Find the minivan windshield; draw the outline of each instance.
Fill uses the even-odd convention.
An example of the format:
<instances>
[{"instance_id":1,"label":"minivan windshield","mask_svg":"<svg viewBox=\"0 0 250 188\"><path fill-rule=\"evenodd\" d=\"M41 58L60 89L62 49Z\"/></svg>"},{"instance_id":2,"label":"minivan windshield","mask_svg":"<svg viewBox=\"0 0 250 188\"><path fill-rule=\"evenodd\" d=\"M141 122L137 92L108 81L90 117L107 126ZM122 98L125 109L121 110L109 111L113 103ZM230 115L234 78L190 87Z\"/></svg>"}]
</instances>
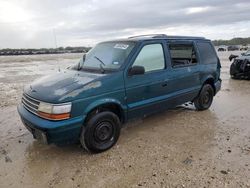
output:
<instances>
[{"instance_id":1,"label":"minivan windshield","mask_svg":"<svg viewBox=\"0 0 250 188\"><path fill-rule=\"evenodd\" d=\"M129 41L114 41L112 42L103 42L98 44L82 57L79 62L77 66L78 71L79 70L101 70L99 71L104 72L107 70L116 70L120 68L122 64L123 64L135 45L135 42Z\"/></svg>"}]
</instances>

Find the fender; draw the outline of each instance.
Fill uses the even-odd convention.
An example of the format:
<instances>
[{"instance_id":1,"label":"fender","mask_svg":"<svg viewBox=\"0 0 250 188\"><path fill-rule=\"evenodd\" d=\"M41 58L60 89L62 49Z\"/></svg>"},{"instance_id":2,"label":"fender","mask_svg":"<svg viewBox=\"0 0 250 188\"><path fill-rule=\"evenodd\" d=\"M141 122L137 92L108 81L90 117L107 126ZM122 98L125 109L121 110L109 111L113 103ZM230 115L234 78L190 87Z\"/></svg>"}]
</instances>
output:
<instances>
[{"instance_id":1,"label":"fender","mask_svg":"<svg viewBox=\"0 0 250 188\"><path fill-rule=\"evenodd\" d=\"M214 78L212 75L207 75L209 76L203 77L205 78L201 80L202 85L204 85L205 81L206 82L212 85L212 86L214 90L214 95L216 95L216 93L220 90L221 86L221 81L220 79L216 80Z\"/></svg>"},{"instance_id":2,"label":"fender","mask_svg":"<svg viewBox=\"0 0 250 188\"><path fill-rule=\"evenodd\" d=\"M103 98L105 99L100 99L95 101L87 106L84 111L85 116L86 115L94 109L99 106L107 104L113 104L117 105L122 109L123 113L123 114L126 120L127 114L127 106L126 104L122 104L121 102L116 99L110 98Z\"/></svg>"},{"instance_id":3,"label":"fender","mask_svg":"<svg viewBox=\"0 0 250 188\"><path fill-rule=\"evenodd\" d=\"M207 75L207 76L202 78L201 82L202 86L207 80L213 80L213 82L215 82L215 78L211 75Z\"/></svg>"}]
</instances>

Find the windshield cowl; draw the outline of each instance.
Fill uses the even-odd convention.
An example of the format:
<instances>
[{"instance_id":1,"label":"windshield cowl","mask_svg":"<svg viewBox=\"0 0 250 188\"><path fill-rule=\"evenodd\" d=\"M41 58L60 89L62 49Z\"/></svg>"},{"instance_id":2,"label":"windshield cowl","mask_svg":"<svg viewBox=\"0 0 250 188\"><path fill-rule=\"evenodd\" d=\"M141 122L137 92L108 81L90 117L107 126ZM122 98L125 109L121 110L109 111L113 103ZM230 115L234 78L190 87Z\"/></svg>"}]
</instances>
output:
<instances>
[{"instance_id":1,"label":"windshield cowl","mask_svg":"<svg viewBox=\"0 0 250 188\"><path fill-rule=\"evenodd\" d=\"M121 69L108 69L104 68L104 72L99 68L81 67L83 68L79 69L78 69L74 66L69 69L77 71L92 73L103 74L108 74L116 72L117 72Z\"/></svg>"}]
</instances>

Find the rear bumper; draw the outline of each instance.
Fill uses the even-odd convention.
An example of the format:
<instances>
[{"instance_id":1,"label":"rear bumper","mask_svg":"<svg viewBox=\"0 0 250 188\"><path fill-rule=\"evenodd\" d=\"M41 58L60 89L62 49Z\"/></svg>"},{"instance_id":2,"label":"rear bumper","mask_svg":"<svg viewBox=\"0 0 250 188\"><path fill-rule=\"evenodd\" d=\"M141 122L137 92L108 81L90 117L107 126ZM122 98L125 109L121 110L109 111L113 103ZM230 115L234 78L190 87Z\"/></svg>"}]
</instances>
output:
<instances>
[{"instance_id":1,"label":"rear bumper","mask_svg":"<svg viewBox=\"0 0 250 188\"><path fill-rule=\"evenodd\" d=\"M221 85L222 81L223 80L219 79L218 80L215 84L215 94L221 89Z\"/></svg>"},{"instance_id":2,"label":"rear bumper","mask_svg":"<svg viewBox=\"0 0 250 188\"><path fill-rule=\"evenodd\" d=\"M26 128L32 133L34 138L44 143L50 144L51 143L60 144L77 142L79 139L81 131L81 128L83 124L85 118L84 116L80 117L72 118L65 120L58 121L54 121L46 120L35 115L25 109L22 104L19 104L17 108L22 121Z\"/></svg>"}]
</instances>

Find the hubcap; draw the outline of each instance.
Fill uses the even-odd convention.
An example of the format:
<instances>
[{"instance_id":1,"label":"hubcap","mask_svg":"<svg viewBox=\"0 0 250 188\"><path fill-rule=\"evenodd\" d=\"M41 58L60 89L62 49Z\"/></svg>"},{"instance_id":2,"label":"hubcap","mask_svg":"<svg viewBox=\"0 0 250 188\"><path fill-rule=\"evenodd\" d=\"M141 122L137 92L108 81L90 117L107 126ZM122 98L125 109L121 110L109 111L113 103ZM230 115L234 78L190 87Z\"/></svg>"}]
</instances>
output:
<instances>
[{"instance_id":1,"label":"hubcap","mask_svg":"<svg viewBox=\"0 0 250 188\"><path fill-rule=\"evenodd\" d=\"M204 94L202 99L204 100L202 100L203 104L208 104L210 101L210 94L207 90Z\"/></svg>"},{"instance_id":2,"label":"hubcap","mask_svg":"<svg viewBox=\"0 0 250 188\"><path fill-rule=\"evenodd\" d=\"M96 141L100 142L104 142L110 140L111 136L112 138L113 132L113 127L111 123L109 122L101 122L96 128L94 136L95 136Z\"/></svg>"}]
</instances>

